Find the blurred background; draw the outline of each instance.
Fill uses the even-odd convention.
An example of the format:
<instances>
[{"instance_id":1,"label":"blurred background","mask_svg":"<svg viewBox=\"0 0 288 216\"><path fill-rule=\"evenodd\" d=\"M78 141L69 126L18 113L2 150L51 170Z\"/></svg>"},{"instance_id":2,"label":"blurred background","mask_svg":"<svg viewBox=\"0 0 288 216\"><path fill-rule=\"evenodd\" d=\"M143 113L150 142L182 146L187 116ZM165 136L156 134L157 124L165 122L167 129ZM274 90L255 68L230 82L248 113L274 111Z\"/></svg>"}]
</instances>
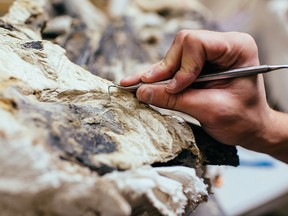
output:
<instances>
[{"instance_id":1,"label":"blurred background","mask_svg":"<svg viewBox=\"0 0 288 216\"><path fill-rule=\"evenodd\" d=\"M160 7L171 9L174 7L181 11L181 4L191 7L195 7L193 18L197 17L203 25L199 26L196 22L186 22L190 16L176 28L173 27L172 19L156 20L157 22L161 21L161 25L167 25L164 31L176 32L181 27L189 28L192 24L194 28L205 28L222 31L237 31L246 32L250 34L254 37L259 48L260 64L288 64L288 0L235 0L231 1L223 0L200 0L162 1L160 6L160 1L148 1L135 0L144 10L151 12L150 5L157 3L158 5L154 7L155 11L164 18L167 18L169 13L165 10L156 10L155 8ZM257 216L288 216L288 166L266 155L252 152L238 147L240 160L240 166L234 167L208 166L208 173L215 181L214 193L206 204L200 205L196 210L187 211L187 215L197 215L234 216L238 215ZM273 108L284 112L288 112L288 70L281 70L265 75L265 81L268 101ZM101 10L113 17L120 16L127 13L131 16L136 16L135 12L127 9L129 5L134 1L124 0L91 0L91 2ZM155 41L160 33L153 35L150 28L142 31L142 40L146 40L155 47ZM0 16L4 15L13 1L11 0L0 0ZM166 46L157 46L159 56L164 55L170 45ZM76 63L80 64L79 59L74 53L69 52L69 46L66 46L67 53L73 61L73 57ZM103 62L103 59L95 58L91 64L83 65L93 72L94 62ZM48 30L44 35L60 43L59 37L52 38ZM108 70L111 71L118 68L113 64ZM147 22L150 20L151 16L144 16ZM60 0L50 0L59 4ZM202 16L195 16L195 11L199 14ZM148 49L148 53L152 53L152 49ZM167 39L171 42L173 36ZM112 79L117 81L117 75ZM169 6L165 7L163 5L167 4ZM137 47L132 49L137 51ZM138 23L142 20L139 18ZM109 22L113 22L112 18Z\"/></svg>"}]
</instances>

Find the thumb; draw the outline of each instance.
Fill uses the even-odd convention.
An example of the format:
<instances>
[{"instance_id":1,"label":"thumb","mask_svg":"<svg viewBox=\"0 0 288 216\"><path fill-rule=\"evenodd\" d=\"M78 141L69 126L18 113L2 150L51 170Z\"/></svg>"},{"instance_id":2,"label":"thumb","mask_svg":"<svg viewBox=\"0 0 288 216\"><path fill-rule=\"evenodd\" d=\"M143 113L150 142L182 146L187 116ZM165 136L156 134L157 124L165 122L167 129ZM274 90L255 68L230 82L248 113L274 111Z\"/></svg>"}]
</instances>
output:
<instances>
[{"instance_id":1,"label":"thumb","mask_svg":"<svg viewBox=\"0 0 288 216\"><path fill-rule=\"evenodd\" d=\"M210 108L215 106L215 103L223 101L223 94L217 94L214 89L212 93L209 89L188 89L183 92L176 94L171 94L166 91L165 85L151 85L147 84L140 87L137 91L136 95L139 101L163 108L183 112L195 118L201 122L201 121L205 122L207 119L207 113L211 113L214 109Z\"/></svg>"}]
</instances>

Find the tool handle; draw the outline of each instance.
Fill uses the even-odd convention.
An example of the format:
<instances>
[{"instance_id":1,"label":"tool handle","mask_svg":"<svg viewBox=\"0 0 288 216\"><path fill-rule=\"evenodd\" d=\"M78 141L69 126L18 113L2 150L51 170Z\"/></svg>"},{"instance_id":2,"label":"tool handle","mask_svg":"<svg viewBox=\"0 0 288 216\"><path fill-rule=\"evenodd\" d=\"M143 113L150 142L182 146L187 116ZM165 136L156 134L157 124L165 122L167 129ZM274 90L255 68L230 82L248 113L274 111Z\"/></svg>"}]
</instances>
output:
<instances>
[{"instance_id":1,"label":"tool handle","mask_svg":"<svg viewBox=\"0 0 288 216\"><path fill-rule=\"evenodd\" d=\"M221 72L209 74L202 75L200 74L196 80L193 82L197 83L202 82L219 80L224 79L241 77L255 75L262 73L265 73L276 70L288 68L288 65L259 65L261 66L256 66L248 67L233 69ZM142 82L135 85L129 86L121 86L117 84L110 86L109 85L108 91L110 87L116 87L130 91L136 91L140 86L145 84L149 84L149 83L144 83ZM150 84L157 85L163 85L167 84L172 80L170 79L167 80L151 83Z\"/></svg>"},{"instance_id":2,"label":"tool handle","mask_svg":"<svg viewBox=\"0 0 288 216\"><path fill-rule=\"evenodd\" d=\"M217 73L202 75L201 75L193 82L200 82L217 80L222 79L232 78L248 76L255 75L262 73L265 73L276 70L288 68L288 65L259 65L261 66L256 66L241 68L233 69Z\"/></svg>"},{"instance_id":3,"label":"tool handle","mask_svg":"<svg viewBox=\"0 0 288 216\"><path fill-rule=\"evenodd\" d=\"M242 68L233 69L217 73L208 74L204 75L200 75L194 82L200 82L217 80L224 79L240 77L247 76L256 75L256 74L269 72L269 66L267 65L260 65L262 66L257 66Z\"/></svg>"}]
</instances>

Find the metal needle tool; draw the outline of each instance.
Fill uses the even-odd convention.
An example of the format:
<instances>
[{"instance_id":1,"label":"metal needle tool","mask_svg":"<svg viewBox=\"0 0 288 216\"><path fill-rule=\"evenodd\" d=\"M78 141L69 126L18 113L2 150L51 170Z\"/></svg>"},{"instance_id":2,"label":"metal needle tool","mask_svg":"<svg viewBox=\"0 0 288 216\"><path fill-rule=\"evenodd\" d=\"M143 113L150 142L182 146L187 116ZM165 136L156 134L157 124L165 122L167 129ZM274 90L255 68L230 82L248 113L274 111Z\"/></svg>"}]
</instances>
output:
<instances>
[{"instance_id":1,"label":"metal needle tool","mask_svg":"<svg viewBox=\"0 0 288 216\"><path fill-rule=\"evenodd\" d=\"M288 68L288 65L259 65L261 66L256 66L248 67L233 69L217 73L202 75L201 75L193 82L195 83L225 79L241 77L250 76L259 74L263 73L267 73L273 71ZM159 85L163 85L168 84L171 80L170 78L169 80L159 81L161 82L147 83L141 82L135 85L127 86L122 86L118 84L115 84L108 87L108 91L110 94L110 91L109 91L111 87L115 87L129 91L135 91L141 86L145 84Z\"/></svg>"}]
</instances>

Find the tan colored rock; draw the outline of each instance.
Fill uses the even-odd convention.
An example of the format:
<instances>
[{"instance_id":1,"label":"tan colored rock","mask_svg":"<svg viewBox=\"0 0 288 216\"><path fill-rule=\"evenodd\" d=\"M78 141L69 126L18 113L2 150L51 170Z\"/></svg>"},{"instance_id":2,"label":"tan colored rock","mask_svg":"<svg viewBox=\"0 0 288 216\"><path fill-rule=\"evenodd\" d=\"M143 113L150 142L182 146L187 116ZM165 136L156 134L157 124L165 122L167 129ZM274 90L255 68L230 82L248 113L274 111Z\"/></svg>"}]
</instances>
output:
<instances>
[{"instance_id":1,"label":"tan colored rock","mask_svg":"<svg viewBox=\"0 0 288 216\"><path fill-rule=\"evenodd\" d=\"M9 13L0 19L0 176L0 215L33 215L76 215L138 215L142 214L169 215L182 215L187 206L193 206L205 201L208 195L208 189L201 176L203 163L209 163L211 158L199 151L190 125L178 118L163 115L148 106L141 103L136 99L134 94L113 88L109 96L108 89L112 82L95 75L67 59L65 50L58 45L41 38L48 15L45 10L52 7L49 0L17 0L14 4ZM99 37L104 27L90 19L88 14L83 15L84 8L92 6L85 0L81 6L81 10L76 10L77 1L71 1L70 10L80 16L80 21L89 20L84 35L95 35L94 39L86 43L86 37L77 38L79 31L72 35L78 39L69 38L70 46L77 53L79 48L71 45L83 42L79 47L98 41L92 48L100 46ZM208 144L209 153L225 162L225 151L221 149L218 154L214 154L211 139L200 130L198 140ZM74 25L75 19L64 15L66 32L70 23ZM105 25L107 20L103 13L91 17L100 17ZM62 34L57 41L66 41ZM119 67L120 74L125 74L123 68ZM89 7L89 13L97 11ZM228 154L235 155L234 148ZM75 55L76 61L80 55ZM131 65L138 63L130 61ZM169 165L171 167L156 167ZM121 38L121 32L117 35Z\"/></svg>"},{"instance_id":2,"label":"tan colored rock","mask_svg":"<svg viewBox=\"0 0 288 216\"><path fill-rule=\"evenodd\" d=\"M148 212L153 211L163 215L181 215L188 203L201 202L207 195L206 185L196 176L193 168L152 168L148 165L158 162L164 163L174 158L183 150L193 151L198 162L200 157L192 131L186 124L172 117L162 115L136 100L133 94L115 89L108 96L108 87L112 82L97 77L68 60L63 49L57 45L40 39L35 26L28 26L24 23L36 14L41 17L45 1L20 1L15 2L10 14L1 19L0 38L1 43L0 50L0 120L0 164L1 168L0 183L0 210L2 215L129 215L135 212ZM187 194L187 189L195 184L200 190ZM174 170L183 170L175 179ZM145 206L139 208L137 202L144 202ZM128 170L123 173L116 170ZM170 201L166 202L165 196Z\"/></svg>"}]
</instances>

